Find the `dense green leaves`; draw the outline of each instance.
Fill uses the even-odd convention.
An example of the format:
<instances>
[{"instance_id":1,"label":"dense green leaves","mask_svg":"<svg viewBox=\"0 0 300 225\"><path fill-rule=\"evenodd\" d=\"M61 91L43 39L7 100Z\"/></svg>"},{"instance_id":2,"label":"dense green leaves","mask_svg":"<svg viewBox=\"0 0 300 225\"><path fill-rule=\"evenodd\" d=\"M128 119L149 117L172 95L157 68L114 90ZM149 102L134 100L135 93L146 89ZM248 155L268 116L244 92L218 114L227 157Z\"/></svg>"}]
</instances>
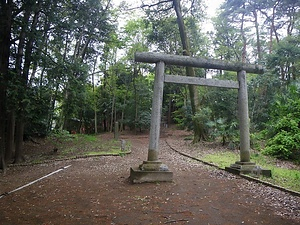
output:
<instances>
[{"instance_id":1,"label":"dense green leaves","mask_svg":"<svg viewBox=\"0 0 300 225\"><path fill-rule=\"evenodd\" d=\"M266 132L269 138L266 148L263 153L275 156L279 158L290 159L296 159L300 154L300 101L299 97L300 91L298 85L295 85L288 87L287 92L282 96L278 95L275 102L272 107L271 119L268 124Z\"/></svg>"},{"instance_id":2,"label":"dense green leaves","mask_svg":"<svg viewBox=\"0 0 300 225\"><path fill-rule=\"evenodd\" d=\"M288 36L281 41L275 46L274 50L270 56L268 58L268 67L275 73L283 80L292 81L290 80L295 80L299 77L300 73L300 34L296 35L298 36Z\"/></svg>"}]
</instances>

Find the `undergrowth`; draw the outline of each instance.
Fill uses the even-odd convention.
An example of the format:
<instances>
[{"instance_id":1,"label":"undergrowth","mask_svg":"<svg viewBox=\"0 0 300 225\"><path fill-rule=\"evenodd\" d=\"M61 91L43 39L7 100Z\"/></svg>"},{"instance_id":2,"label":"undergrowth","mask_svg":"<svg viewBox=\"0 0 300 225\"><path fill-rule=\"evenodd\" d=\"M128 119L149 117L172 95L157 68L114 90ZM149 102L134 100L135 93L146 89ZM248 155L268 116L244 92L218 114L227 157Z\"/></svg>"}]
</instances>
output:
<instances>
[{"instance_id":1,"label":"undergrowth","mask_svg":"<svg viewBox=\"0 0 300 225\"><path fill-rule=\"evenodd\" d=\"M101 135L96 135L74 134L69 134L69 132L59 131L61 132L53 132L48 138L49 143L51 143L53 147L53 152L50 154L44 154L40 160L55 159L55 158L60 159L72 157L77 156L105 155L111 154L115 155L119 155L123 156L125 154L130 151L131 146L130 142L126 142L125 146L121 150L121 141L113 139L107 140L101 138Z\"/></svg>"}]
</instances>

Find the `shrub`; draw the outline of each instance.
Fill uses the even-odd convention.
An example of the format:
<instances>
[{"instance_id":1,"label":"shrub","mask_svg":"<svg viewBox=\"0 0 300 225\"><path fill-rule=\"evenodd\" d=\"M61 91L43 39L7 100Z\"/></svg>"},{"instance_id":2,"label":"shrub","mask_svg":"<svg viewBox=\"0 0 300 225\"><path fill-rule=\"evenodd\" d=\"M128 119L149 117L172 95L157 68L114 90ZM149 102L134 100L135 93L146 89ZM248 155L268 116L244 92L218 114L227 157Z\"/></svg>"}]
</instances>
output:
<instances>
[{"instance_id":1,"label":"shrub","mask_svg":"<svg viewBox=\"0 0 300 225\"><path fill-rule=\"evenodd\" d=\"M298 97L299 91L296 86L290 86L287 94L283 96L277 97L278 99L273 106L273 114L268 126L267 130L267 134L270 138L267 143L266 147L263 152L265 154L274 156L278 158L287 159L296 159L300 152L300 100Z\"/></svg>"}]
</instances>

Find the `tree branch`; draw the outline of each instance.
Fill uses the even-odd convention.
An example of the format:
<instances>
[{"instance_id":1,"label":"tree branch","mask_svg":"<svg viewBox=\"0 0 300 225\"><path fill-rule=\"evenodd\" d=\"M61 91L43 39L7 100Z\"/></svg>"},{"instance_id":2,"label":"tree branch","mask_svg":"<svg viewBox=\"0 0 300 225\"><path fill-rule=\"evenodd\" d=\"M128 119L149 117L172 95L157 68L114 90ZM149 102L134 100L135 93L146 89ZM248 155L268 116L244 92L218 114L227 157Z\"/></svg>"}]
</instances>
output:
<instances>
[{"instance_id":1,"label":"tree branch","mask_svg":"<svg viewBox=\"0 0 300 225\"><path fill-rule=\"evenodd\" d=\"M147 4L142 4L141 7L142 8L148 7L149 8L156 6L157 6L164 3L173 2L173 0L163 0L165 1L160 1L157 3L149 5Z\"/></svg>"}]
</instances>

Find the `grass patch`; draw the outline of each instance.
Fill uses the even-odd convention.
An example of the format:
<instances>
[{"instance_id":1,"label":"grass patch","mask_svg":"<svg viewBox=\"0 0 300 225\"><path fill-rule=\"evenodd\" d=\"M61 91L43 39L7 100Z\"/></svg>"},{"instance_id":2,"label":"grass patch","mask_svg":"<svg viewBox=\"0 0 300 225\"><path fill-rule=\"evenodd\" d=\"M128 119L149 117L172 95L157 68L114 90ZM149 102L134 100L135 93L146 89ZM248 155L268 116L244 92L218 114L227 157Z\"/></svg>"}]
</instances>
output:
<instances>
[{"instance_id":1,"label":"grass patch","mask_svg":"<svg viewBox=\"0 0 300 225\"><path fill-rule=\"evenodd\" d=\"M265 156L254 152L251 156L251 160L261 167L266 169L270 169L272 173L272 178L261 177L259 178L270 183L284 187L295 191L300 192L300 171L295 169L283 168L278 166L275 159L271 157ZM239 160L239 154L231 152L222 152L216 153L206 155L201 159L219 166L221 168L225 168L225 166L229 166L235 162Z\"/></svg>"},{"instance_id":2,"label":"grass patch","mask_svg":"<svg viewBox=\"0 0 300 225\"><path fill-rule=\"evenodd\" d=\"M121 152L117 151L112 151L110 152L88 152L85 154L89 156L98 155L107 155L112 154L113 155L117 155Z\"/></svg>"},{"instance_id":3,"label":"grass patch","mask_svg":"<svg viewBox=\"0 0 300 225\"><path fill-rule=\"evenodd\" d=\"M268 169L271 169L272 173L272 178L270 178L262 177L262 179L268 182L287 188L295 191L300 192L300 171L298 170L292 169L280 168L271 166L270 165Z\"/></svg>"},{"instance_id":4,"label":"grass patch","mask_svg":"<svg viewBox=\"0 0 300 225\"><path fill-rule=\"evenodd\" d=\"M121 149L121 141L112 139L104 139L99 135L70 134L66 132L58 132L48 137L48 143L53 146L53 151L43 154L40 160L46 160L59 159L70 158L76 156L82 156L105 155L119 155L123 156L130 151L131 145L130 141L126 141L125 147L123 144L123 149Z\"/></svg>"},{"instance_id":5,"label":"grass patch","mask_svg":"<svg viewBox=\"0 0 300 225\"><path fill-rule=\"evenodd\" d=\"M239 155L236 154L232 152L220 152L222 153L217 153L205 155L202 159L207 162L213 163L221 168L225 169L225 166L228 166L239 160Z\"/></svg>"}]
</instances>

